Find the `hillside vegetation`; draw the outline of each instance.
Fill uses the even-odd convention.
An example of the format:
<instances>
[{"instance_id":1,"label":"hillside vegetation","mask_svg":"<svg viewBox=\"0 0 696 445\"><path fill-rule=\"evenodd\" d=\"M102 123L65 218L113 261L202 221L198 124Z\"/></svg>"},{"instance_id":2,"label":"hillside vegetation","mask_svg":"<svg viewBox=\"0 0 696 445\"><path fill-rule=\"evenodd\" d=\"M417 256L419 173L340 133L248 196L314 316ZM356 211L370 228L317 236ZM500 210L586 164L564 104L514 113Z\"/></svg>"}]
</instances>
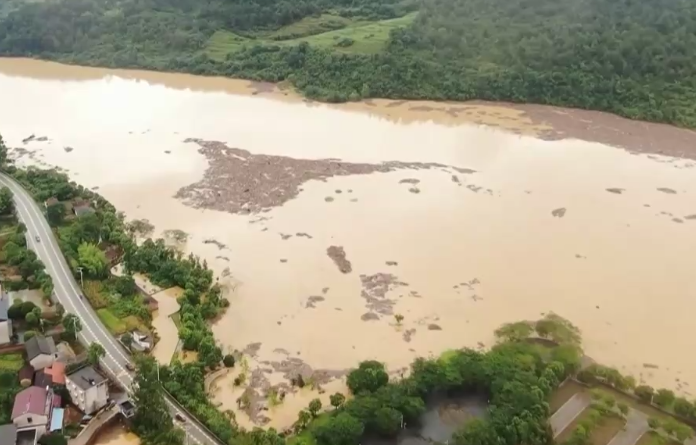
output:
<instances>
[{"instance_id":1,"label":"hillside vegetation","mask_svg":"<svg viewBox=\"0 0 696 445\"><path fill-rule=\"evenodd\" d=\"M117 67L135 67L272 81L289 80L307 96L325 101L341 101L372 97L408 99L488 100L539 103L609 111L629 117L696 127L696 2L688 0L429 0L418 3L413 0L123 0L52 0L47 2L12 1L0 13L0 54L47 58L66 62Z\"/></svg>"}]
</instances>

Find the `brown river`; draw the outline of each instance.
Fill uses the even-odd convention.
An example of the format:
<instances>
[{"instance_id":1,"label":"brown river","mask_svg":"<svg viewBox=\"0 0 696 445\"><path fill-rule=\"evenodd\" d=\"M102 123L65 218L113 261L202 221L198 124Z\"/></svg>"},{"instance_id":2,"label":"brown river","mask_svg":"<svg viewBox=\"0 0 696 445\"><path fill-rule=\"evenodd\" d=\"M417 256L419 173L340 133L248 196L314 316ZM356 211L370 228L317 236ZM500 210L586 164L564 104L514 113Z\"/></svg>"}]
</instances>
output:
<instances>
[{"instance_id":1,"label":"brown river","mask_svg":"<svg viewBox=\"0 0 696 445\"><path fill-rule=\"evenodd\" d=\"M284 376L301 369L325 370L327 396L342 385L339 375L362 359L376 358L397 372L418 356L436 355L451 347L490 347L493 330L502 323L554 311L582 328L587 355L654 385L688 394L696 376L691 333L696 306L696 182L694 133L665 126L633 122L600 113L520 105L414 102L379 100L335 106L313 103L273 85L184 75L72 67L37 61L0 59L0 131L20 163L60 167L79 183L97 189L131 219L148 219L157 234L178 229L188 234L178 247L204 257L223 282L232 307L212 329L225 351L245 351L250 384L259 390L288 383ZM246 427L255 422L281 427L291 423L313 395L300 392L253 418L237 411L237 421ZM213 382L214 398L225 409L234 409L244 387L234 389L230 375Z\"/></svg>"}]
</instances>

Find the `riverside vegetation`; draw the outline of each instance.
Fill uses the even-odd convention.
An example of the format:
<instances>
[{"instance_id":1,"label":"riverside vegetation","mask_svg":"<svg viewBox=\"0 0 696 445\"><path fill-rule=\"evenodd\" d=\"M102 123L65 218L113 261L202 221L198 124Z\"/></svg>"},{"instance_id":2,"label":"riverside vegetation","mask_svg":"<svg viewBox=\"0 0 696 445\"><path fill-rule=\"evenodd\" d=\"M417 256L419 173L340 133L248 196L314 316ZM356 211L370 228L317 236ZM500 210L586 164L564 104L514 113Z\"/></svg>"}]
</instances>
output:
<instances>
[{"instance_id":1,"label":"riverside vegetation","mask_svg":"<svg viewBox=\"0 0 696 445\"><path fill-rule=\"evenodd\" d=\"M477 99L548 104L609 111L628 117L696 127L696 110L691 106L696 98L696 4L688 0L667 0L657 3L646 0L530 0L520 3L501 0L436 0L420 3L413 0L307 0L300 2L285 0L213 0L202 2L191 0L90 0L39 2L7 0L0 9L0 55L37 57L78 64L136 68L228 76L275 82L289 81L308 97L328 101L356 100L374 97L406 99L462 100Z\"/></svg>"},{"instance_id":2,"label":"riverside vegetation","mask_svg":"<svg viewBox=\"0 0 696 445\"><path fill-rule=\"evenodd\" d=\"M185 290L179 301L181 324L179 334L185 349L198 352L199 361L190 366L195 369L213 368L219 366L223 359L222 351L216 344L207 322L227 306L227 301L222 297L219 287L213 284L212 272L194 256L184 257L166 246L162 240L146 240L139 246L135 241L135 235L112 205L99 195L73 182L64 174L56 171L31 168L25 170L16 168L7 157L7 148L0 136L0 167L26 188L39 203L46 204L46 214L74 276L79 279L78 268L82 268L85 277L119 293L118 299L126 301L115 308L131 315L142 316L145 302L135 293L132 278L110 278L105 250L116 248L121 254L126 271L145 273L156 284L163 286L180 286ZM176 387L178 374L167 373L171 380L164 383L175 397L209 427L215 428L215 419L224 418L228 430L232 431L229 421L206 400L196 400L186 397L189 388L183 383ZM180 435L171 431L171 422L151 423L146 419L136 423L137 431L146 443L182 443ZM82 325L72 314L64 314L60 307L66 336L74 340ZM90 204L94 211L74 217L68 216L65 203L77 200ZM89 350L94 362L104 352ZM156 412L156 405L153 409L139 410L139 416L145 416L146 412ZM141 400L152 400L155 406L158 399L149 394ZM213 430L220 435L226 431ZM143 392L148 388L142 384Z\"/></svg>"}]
</instances>

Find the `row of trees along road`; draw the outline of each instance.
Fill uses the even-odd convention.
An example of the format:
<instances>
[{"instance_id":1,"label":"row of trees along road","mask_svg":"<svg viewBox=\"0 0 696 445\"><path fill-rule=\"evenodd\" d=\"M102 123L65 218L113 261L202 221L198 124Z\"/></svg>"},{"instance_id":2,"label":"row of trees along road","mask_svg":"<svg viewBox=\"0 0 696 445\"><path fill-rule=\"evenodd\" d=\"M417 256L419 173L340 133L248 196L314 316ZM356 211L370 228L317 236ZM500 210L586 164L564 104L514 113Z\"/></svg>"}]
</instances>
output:
<instances>
[{"instance_id":1,"label":"row of trees along road","mask_svg":"<svg viewBox=\"0 0 696 445\"><path fill-rule=\"evenodd\" d=\"M50 222L58 234L59 243L75 277L79 278L78 267L82 267L87 277L103 281L120 293L131 296L135 285L132 278L111 279L98 246L102 243L115 246L123 253L123 262L126 273L140 272L149 276L154 283L162 287L179 286L184 289L180 302L181 327L179 334L186 350L198 351L199 362L185 367L198 372L175 372L178 368L174 365L171 372L164 366L161 373L162 382L179 402L196 415L198 419L227 441L238 434L227 418L214 407L202 393L204 371L221 365L223 357L220 347L216 344L208 323L230 304L222 296L221 289L214 282L212 273L205 262L192 255L186 257L165 245L163 240L146 240L139 245L135 241L136 235L120 213L103 197L69 180L68 176L57 171L32 168L26 170L15 168L7 158L7 149L0 135L0 167L27 189L38 202L43 203L50 198L57 198L60 203L78 199L87 202L96 211L74 218L57 218ZM165 415L157 406L151 408L145 401L145 408L137 410L143 414L150 413L156 421L143 420L137 423L138 432L146 443L155 444L175 443L179 435L178 431L162 427L172 423L161 422ZM64 337L72 341L83 327L79 318L72 314L63 314ZM152 392L161 391L161 384L141 385L144 391L149 388L147 395L139 397L141 401L153 400L156 405L162 396L154 397ZM101 345L92 344L88 351L89 362L96 363L106 353ZM153 364L148 358L137 361L146 376L140 376L138 382L148 380Z\"/></svg>"}]
</instances>

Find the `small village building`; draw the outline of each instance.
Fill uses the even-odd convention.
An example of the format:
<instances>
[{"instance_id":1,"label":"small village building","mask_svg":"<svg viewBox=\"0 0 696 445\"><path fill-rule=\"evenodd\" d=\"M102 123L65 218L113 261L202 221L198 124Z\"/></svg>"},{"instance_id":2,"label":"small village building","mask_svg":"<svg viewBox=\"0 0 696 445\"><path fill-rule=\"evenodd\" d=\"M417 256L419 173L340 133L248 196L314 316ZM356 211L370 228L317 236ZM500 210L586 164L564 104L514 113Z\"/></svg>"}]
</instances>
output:
<instances>
[{"instance_id":1,"label":"small village building","mask_svg":"<svg viewBox=\"0 0 696 445\"><path fill-rule=\"evenodd\" d=\"M26 388L31 385L34 379L34 369L31 365L27 364L20 369L18 374L19 376L19 382L21 386Z\"/></svg>"},{"instance_id":2,"label":"small village building","mask_svg":"<svg viewBox=\"0 0 696 445\"><path fill-rule=\"evenodd\" d=\"M46 433L52 408L52 394L49 389L32 386L21 391L16 395L12 412L12 421L17 430L31 429L35 430L38 437Z\"/></svg>"},{"instance_id":3,"label":"small village building","mask_svg":"<svg viewBox=\"0 0 696 445\"><path fill-rule=\"evenodd\" d=\"M48 198L44 203L45 208L47 208L49 207L57 204L61 202L55 197L50 197L52 198Z\"/></svg>"},{"instance_id":4,"label":"small village building","mask_svg":"<svg viewBox=\"0 0 696 445\"><path fill-rule=\"evenodd\" d=\"M88 204L81 204L79 205L74 205L73 207L73 211L75 215L75 216L80 217L89 214L93 213L96 211Z\"/></svg>"},{"instance_id":5,"label":"small village building","mask_svg":"<svg viewBox=\"0 0 696 445\"><path fill-rule=\"evenodd\" d=\"M43 370L37 370L34 376L34 381L33 385L38 387L47 388L52 388L52 377L50 374L46 374Z\"/></svg>"},{"instance_id":6,"label":"small village building","mask_svg":"<svg viewBox=\"0 0 696 445\"><path fill-rule=\"evenodd\" d=\"M52 366L57 357L56 347L53 338L36 335L25 342L25 347L27 359L35 370L40 370Z\"/></svg>"},{"instance_id":7,"label":"small village building","mask_svg":"<svg viewBox=\"0 0 696 445\"><path fill-rule=\"evenodd\" d=\"M108 404L109 393L108 386L108 379L91 366L87 366L78 370L73 373L66 376L66 387L71 397L73 404L75 405L86 414L92 414L99 410Z\"/></svg>"},{"instance_id":8,"label":"small village building","mask_svg":"<svg viewBox=\"0 0 696 445\"><path fill-rule=\"evenodd\" d=\"M8 314L11 304L9 296L3 290L0 285L0 346L8 344L12 341L13 332L12 327L12 320L10 320Z\"/></svg>"},{"instance_id":9,"label":"small village building","mask_svg":"<svg viewBox=\"0 0 696 445\"><path fill-rule=\"evenodd\" d=\"M66 364L59 361L55 361L50 367L44 368L43 372L50 377L53 385L65 385L66 381L65 370L66 372Z\"/></svg>"}]
</instances>

